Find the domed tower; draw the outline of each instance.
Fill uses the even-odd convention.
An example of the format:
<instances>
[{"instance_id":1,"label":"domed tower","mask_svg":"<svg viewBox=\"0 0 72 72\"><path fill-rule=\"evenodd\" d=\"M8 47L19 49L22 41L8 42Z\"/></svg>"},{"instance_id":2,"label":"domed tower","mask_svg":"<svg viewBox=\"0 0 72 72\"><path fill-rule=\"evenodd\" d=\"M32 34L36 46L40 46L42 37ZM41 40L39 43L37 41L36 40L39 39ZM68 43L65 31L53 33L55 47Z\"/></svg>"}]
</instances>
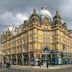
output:
<instances>
[{"instance_id":1,"label":"domed tower","mask_svg":"<svg viewBox=\"0 0 72 72\"><path fill-rule=\"evenodd\" d=\"M47 18L52 19L52 15L51 14L47 8L46 6L45 6L41 8L40 15L40 17L43 21L44 17L49 17Z\"/></svg>"},{"instance_id":2,"label":"domed tower","mask_svg":"<svg viewBox=\"0 0 72 72\"><path fill-rule=\"evenodd\" d=\"M53 23L56 24L61 24L62 22L61 21L61 17L57 9L56 14L53 19Z\"/></svg>"}]
</instances>

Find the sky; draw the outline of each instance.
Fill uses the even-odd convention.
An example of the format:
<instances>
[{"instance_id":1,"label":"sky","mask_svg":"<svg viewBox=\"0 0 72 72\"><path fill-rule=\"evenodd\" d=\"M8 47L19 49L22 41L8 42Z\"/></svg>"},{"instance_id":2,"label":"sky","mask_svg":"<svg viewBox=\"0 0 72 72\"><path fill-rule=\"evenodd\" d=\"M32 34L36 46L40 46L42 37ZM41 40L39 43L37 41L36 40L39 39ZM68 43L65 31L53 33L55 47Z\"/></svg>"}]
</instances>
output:
<instances>
[{"instance_id":1,"label":"sky","mask_svg":"<svg viewBox=\"0 0 72 72\"><path fill-rule=\"evenodd\" d=\"M31 14L34 8L39 12L41 9L41 7L46 6L51 13L53 17L55 14L56 10L58 10L61 16L63 21L67 23L68 29L72 29L72 0L0 0L0 35L4 32L6 31L7 27L12 26L16 26L16 27L23 23L25 19L26 21Z\"/></svg>"}]
</instances>

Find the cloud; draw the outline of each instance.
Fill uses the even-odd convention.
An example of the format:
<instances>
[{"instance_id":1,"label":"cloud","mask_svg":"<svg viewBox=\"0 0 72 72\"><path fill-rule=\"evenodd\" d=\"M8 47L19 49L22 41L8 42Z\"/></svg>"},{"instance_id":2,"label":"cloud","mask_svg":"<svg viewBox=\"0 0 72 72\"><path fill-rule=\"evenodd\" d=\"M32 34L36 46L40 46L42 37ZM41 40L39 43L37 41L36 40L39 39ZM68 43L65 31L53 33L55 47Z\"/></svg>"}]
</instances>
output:
<instances>
[{"instance_id":1,"label":"cloud","mask_svg":"<svg viewBox=\"0 0 72 72\"><path fill-rule=\"evenodd\" d=\"M16 19L20 21L27 20L28 18L26 14L22 14L20 13L16 15Z\"/></svg>"},{"instance_id":2,"label":"cloud","mask_svg":"<svg viewBox=\"0 0 72 72\"><path fill-rule=\"evenodd\" d=\"M26 11L26 13L15 13L8 11L5 12L1 14L0 15L0 31L2 32L6 30L8 28L6 27L12 26L13 26L13 25L17 27L18 26L23 23L23 21L28 19L29 15Z\"/></svg>"},{"instance_id":3,"label":"cloud","mask_svg":"<svg viewBox=\"0 0 72 72\"><path fill-rule=\"evenodd\" d=\"M2 14L1 13L0 18L2 23L5 23L5 25L8 24L18 24L15 22L20 22L24 20L27 20L28 18L28 14L26 13L14 13L10 12L6 12Z\"/></svg>"},{"instance_id":4,"label":"cloud","mask_svg":"<svg viewBox=\"0 0 72 72\"><path fill-rule=\"evenodd\" d=\"M51 13L53 17L55 15L55 11L58 10L59 10L62 17L63 21L66 21L69 28L71 29L72 28L71 23L72 25L72 19L71 21L72 17L72 9L71 11L72 4L72 0L0 0L0 30L1 32L5 30L7 26L12 25L17 26L21 24L21 22L22 24L24 20L27 19L32 12L35 7L39 13L41 7L43 6L47 6L48 9Z\"/></svg>"},{"instance_id":5,"label":"cloud","mask_svg":"<svg viewBox=\"0 0 72 72\"><path fill-rule=\"evenodd\" d=\"M64 0L64 2L60 7L62 19L66 22L69 29L72 29L72 9L71 11L72 5L72 0L66 0L68 1Z\"/></svg>"}]
</instances>

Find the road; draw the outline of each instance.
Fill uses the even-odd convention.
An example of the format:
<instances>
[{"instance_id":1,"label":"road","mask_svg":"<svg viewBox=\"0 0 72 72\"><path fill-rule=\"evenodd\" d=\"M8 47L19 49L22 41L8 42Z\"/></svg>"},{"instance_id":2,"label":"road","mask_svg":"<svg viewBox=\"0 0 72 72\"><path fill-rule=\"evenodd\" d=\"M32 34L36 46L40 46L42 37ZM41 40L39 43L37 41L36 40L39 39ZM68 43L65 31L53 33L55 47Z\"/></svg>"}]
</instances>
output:
<instances>
[{"instance_id":1,"label":"road","mask_svg":"<svg viewBox=\"0 0 72 72\"><path fill-rule=\"evenodd\" d=\"M60 69L51 69L53 70L49 69L42 69L38 68L40 69L36 68L31 68L27 67L29 68L20 69L8 68L6 68L0 69L0 72L72 72L72 67L68 68Z\"/></svg>"}]
</instances>

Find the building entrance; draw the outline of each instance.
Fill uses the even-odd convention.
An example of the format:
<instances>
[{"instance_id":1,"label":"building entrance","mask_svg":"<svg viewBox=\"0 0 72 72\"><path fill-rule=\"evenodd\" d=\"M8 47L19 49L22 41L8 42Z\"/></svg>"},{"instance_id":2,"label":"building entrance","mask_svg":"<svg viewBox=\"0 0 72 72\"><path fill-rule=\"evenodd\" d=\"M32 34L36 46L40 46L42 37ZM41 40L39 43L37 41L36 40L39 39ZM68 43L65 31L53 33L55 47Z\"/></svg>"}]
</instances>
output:
<instances>
[{"instance_id":1,"label":"building entrance","mask_svg":"<svg viewBox=\"0 0 72 72\"><path fill-rule=\"evenodd\" d=\"M44 67L45 66L48 64L46 63L50 64L51 64L51 63L50 50L48 48L44 48L42 51L41 63Z\"/></svg>"}]
</instances>

